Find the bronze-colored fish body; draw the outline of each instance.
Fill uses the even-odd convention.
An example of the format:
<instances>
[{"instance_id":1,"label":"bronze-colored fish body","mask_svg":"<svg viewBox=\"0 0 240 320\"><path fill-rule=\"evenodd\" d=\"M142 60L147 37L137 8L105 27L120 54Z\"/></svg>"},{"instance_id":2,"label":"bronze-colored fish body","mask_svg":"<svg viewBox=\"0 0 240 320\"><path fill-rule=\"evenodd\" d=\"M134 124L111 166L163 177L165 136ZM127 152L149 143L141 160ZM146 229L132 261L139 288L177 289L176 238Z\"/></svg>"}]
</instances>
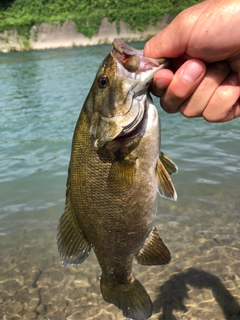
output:
<instances>
[{"instance_id":1,"label":"bronze-colored fish body","mask_svg":"<svg viewBox=\"0 0 240 320\"><path fill-rule=\"evenodd\" d=\"M163 65L159 62L142 57L141 53L126 45L117 38L114 43L114 49L105 59L99 69L91 89L82 109L74 133L67 186L65 211L60 220L57 239L60 256L64 265L78 265L86 259L92 246L97 257L102 271L101 282L101 291L104 299L122 309L124 316L138 320L148 319L152 313L152 303L144 288L132 274L132 262L135 256L140 264L150 265L167 264L170 260L170 253L162 241L153 223L157 208L157 191L169 198L176 199L176 194L169 175L177 170L175 164L159 150L159 121L157 111L148 92L148 87L155 72ZM141 66L144 60L145 67Z\"/></svg>"}]
</instances>

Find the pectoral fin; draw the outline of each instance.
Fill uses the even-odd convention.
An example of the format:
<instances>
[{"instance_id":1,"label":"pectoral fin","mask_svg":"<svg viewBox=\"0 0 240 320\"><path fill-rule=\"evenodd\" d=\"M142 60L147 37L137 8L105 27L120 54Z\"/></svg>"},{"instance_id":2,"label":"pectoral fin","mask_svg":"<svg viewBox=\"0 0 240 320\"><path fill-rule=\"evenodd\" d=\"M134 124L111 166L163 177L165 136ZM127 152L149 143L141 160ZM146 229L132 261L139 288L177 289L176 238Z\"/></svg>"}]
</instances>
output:
<instances>
[{"instance_id":1,"label":"pectoral fin","mask_svg":"<svg viewBox=\"0 0 240 320\"><path fill-rule=\"evenodd\" d=\"M172 183L171 179L167 170L160 159L158 159L157 166L157 171L158 187L158 191L161 196L172 200L177 200L177 194L175 189Z\"/></svg>"},{"instance_id":2,"label":"pectoral fin","mask_svg":"<svg viewBox=\"0 0 240 320\"><path fill-rule=\"evenodd\" d=\"M164 166L168 173L170 175L174 173L177 173L178 169L177 165L165 154L162 152L160 152L160 160Z\"/></svg>"},{"instance_id":3,"label":"pectoral fin","mask_svg":"<svg viewBox=\"0 0 240 320\"><path fill-rule=\"evenodd\" d=\"M113 192L121 192L128 191L130 187L132 187L133 182L134 180L136 169L135 160L123 160L119 161L114 161L109 172L108 181L110 190Z\"/></svg>"},{"instance_id":4,"label":"pectoral fin","mask_svg":"<svg viewBox=\"0 0 240 320\"><path fill-rule=\"evenodd\" d=\"M139 252L136 257L137 258L137 262L142 265L164 265L169 263L171 259L171 256L169 251L165 244L163 242L159 235L156 227L153 227L153 228L146 240L142 248Z\"/></svg>"},{"instance_id":5,"label":"pectoral fin","mask_svg":"<svg viewBox=\"0 0 240 320\"><path fill-rule=\"evenodd\" d=\"M91 250L91 246L84 236L80 228L72 211L70 197L70 193L71 185L69 177L67 183L67 184L65 213L61 217L59 223L57 233L57 241L58 249L62 262L64 266L69 265L78 265L84 262L84 261L88 256Z\"/></svg>"}]
</instances>

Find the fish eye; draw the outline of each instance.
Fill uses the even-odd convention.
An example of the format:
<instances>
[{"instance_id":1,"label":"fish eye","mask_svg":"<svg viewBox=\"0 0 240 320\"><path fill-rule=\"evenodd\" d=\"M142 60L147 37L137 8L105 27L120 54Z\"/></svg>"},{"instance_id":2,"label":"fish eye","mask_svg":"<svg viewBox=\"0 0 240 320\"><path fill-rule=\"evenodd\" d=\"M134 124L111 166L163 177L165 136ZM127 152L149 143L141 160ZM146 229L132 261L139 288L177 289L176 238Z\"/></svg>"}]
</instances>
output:
<instances>
[{"instance_id":1,"label":"fish eye","mask_svg":"<svg viewBox=\"0 0 240 320\"><path fill-rule=\"evenodd\" d=\"M100 77L99 75L98 82L98 87L101 89L105 88L107 86L108 82L108 77L105 75L101 75Z\"/></svg>"}]
</instances>

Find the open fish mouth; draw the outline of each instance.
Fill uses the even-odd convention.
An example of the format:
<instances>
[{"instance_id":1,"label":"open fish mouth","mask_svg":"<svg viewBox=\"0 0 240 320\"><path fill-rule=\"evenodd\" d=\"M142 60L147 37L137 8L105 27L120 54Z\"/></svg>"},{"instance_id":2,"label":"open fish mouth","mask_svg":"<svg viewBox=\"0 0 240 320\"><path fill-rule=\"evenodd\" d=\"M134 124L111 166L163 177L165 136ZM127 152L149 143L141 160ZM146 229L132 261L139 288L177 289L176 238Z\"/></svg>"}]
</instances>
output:
<instances>
[{"instance_id":1,"label":"open fish mouth","mask_svg":"<svg viewBox=\"0 0 240 320\"><path fill-rule=\"evenodd\" d=\"M162 68L166 66L168 61L164 58L160 59L153 59L143 56L143 51L131 47L126 44L120 39L116 38L113 42L113 48L111 52L110 57L116 65L115 74L112 81L114 84L112 88L110 87L109 91L115 101L112 105L116 105L115 109L111 111L111 116L101 114L93 121L90 129L93 142L95 148L102 147L104 144L116 139L128 139L144 133L143 126L141 126L145 113L147 99L149 99L149 86L155 73Z\"/></svg>"},{"instance_id":2,"label":"open fish mouth","mask_svg":"<svg viewBox=\"0 0 240 320\"><path fill-rule=\"evenodd\" d=\"M137 75L142 72L154 68L165 67L168 63L167 59L163 58L157 59L153 59L146 57L143 56L143 50L138 50L129 46L120 39L116 37L113 41L113 48L112 53L118 61L125 69L134 74L130 75L134 78L137 78Z\"/></svg>"},{"instance_id":3,"label":"open fish mouth","mask_svg":"<svg viewBox=\"0 0 240 320\"><path fill-rule=\"evenodd\" d=\"M134 81L136 85L131 90L133 94L133 99L131 107L128 112L123 116L125 116L132 120L128 124L124 126L121 132L115 139L126 139L133 138L137 135L143 135L143 126L140 124L143 122L143 118L145 114L145 104L147 97L146 91L147 91L154 74L158 70L166 66L168 63L167 59L162 58L160 59L153 59L143 56L143 50L138 50L129 46L120 39L116 37L113 41L113 45L112 54L117 60L117 64L124 68L127 72L127 79L135 80Z\"/></svg>"}]
</instances>

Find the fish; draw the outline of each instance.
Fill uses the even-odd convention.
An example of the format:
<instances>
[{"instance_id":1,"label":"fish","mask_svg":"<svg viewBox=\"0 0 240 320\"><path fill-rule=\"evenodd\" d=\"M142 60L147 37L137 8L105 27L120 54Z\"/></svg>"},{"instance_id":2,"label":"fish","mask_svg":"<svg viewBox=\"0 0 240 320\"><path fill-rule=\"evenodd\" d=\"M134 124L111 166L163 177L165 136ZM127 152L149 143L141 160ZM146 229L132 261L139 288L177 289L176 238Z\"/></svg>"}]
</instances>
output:
<instances>
[{"instance_id":1,"label":"fish","mask_svg":"<svg viewBox=\"0 0 240 320\"><path fill-rule=\"evenodd\" d=\"M71 156L69 165L66 192L65 210L59 221L57 232L57 243L60 256L63 266L74 265L79 265L85 261L93 248L101 269L100 288L104 300L115 305L122 310L124 317L136 320L143 320L151 317L153 310L153 304L143 285L132 275L132 264L134 258L140 265L167 265L171 259L170 252L159 235L157 229L154 225L154 221L157 211L157 194L173 200L177 199L176 191L171 180L170 175L177 172L177 166L167 155L160 151L160 124L157 110L153 103L149 88L155 73L160 69L166 66L167 59L151 59L143 56L143 51L131 47L118 38L113 40L113 48L100 65L95 78L81 110L73 135Z\"/></svg>"}]
</instances>

